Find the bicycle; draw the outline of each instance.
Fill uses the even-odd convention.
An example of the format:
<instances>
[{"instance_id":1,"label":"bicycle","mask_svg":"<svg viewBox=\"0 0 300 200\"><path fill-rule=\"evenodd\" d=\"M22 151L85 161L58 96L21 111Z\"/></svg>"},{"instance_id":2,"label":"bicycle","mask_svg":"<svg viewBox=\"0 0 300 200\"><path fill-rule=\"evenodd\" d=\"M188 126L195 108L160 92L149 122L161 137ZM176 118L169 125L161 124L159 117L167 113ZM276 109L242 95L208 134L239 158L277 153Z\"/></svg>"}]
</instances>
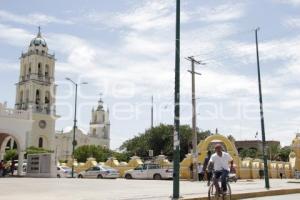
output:
<instances>
[{"instance_id":1,"label":"bicycle","mask_svg":"<svg viewBox=\"0 0 300 200\"><path fill-rule=\"evenodd\" d=\"M226 179L227 190L224 194L224 192L220 192L221 190L222 189L217 190L213 180L209 187L208 192L208 199L211 200L218 200L220 199L225 200L229 200L233 199L231 197L231 188L229 182L229 176L227 176ZM219 177L218 182L220 182L220 178ZM212 178L215 179L215 177Z\"/></svg>"}]
</instances>

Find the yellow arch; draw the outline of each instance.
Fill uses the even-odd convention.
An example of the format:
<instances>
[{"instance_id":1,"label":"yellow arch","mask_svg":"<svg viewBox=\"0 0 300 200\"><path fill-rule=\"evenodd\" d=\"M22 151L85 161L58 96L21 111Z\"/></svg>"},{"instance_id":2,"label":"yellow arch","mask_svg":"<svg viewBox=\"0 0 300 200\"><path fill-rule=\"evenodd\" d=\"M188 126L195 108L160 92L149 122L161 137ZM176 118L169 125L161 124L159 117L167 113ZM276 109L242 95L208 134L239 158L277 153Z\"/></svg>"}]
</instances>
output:
<instances>
[{"instance_id":1,"label":"yellow arch","mask_svg":"<svg viewBox=\"0 0 300 200\"><path fill-rule=\"evenodd\" d=\"M208 137L204 140L201 140L199 144L198 145L198 150L199 154L198 159L199 162L203 163L207 155L208 147L211 142L215 140L217 140L221 141L225 144L227 151L232 157L236 165L237 175L238 177L240 174L240 165L241 161L238 155L238 152L236 148L234 143L233 143L226 137L222 135L218 134L215 134Z\"/></svg>"}]
</instances>

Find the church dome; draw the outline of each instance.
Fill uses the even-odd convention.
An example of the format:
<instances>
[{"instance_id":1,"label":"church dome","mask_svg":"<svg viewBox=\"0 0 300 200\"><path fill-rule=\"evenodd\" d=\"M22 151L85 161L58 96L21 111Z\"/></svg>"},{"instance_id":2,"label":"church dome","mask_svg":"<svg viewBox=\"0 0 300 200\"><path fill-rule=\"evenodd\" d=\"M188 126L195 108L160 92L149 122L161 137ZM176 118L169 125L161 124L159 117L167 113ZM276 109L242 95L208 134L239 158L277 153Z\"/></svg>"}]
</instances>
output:
<instances>
[{"instance_id":1,"label":"church dome","mask_svg":"<svg viewBox=\"0 0 300 200\"><path fill-rule=\"evenodd\" d=\"M45 40L41 35L40 28L39 29L37 36L31 40L30 45L30 47L39 46L47 47L47 44Z\"/></svg>"}]
</instances>

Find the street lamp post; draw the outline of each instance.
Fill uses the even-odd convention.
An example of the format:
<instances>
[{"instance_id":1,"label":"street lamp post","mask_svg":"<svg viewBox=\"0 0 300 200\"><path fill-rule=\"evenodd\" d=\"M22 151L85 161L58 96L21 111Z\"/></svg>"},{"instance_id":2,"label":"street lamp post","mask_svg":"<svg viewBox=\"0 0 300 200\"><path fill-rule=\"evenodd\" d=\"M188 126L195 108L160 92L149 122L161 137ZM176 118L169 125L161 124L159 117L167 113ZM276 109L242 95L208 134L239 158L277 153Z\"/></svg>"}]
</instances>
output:
<instances>
[{"instance_id":1,"label":"street lamp post","mask_svg":"<svg viewBox=\"0 0 300 200\"><path fill-rule=\"evenodd\" d=\"M76 138L75 136L77 125L77 95L78 83L75 82L71 79L67 77L66 76L66 80L70 81L75 87L75 101L74 108L75 106L74 111L73 132L72 149L72 174L71 172L72 178L74 178L74 155L75 147L77 144ZM87 82L81 82L83 83L79 83L82 84L87 84Z\"/></svg>"},{"instance_id":2,"label":"street lamp post","mask_svg":"<svg viewBox=\"0 0 300 200\"><path fill-rule=\"evenodd\" d=\"M173 152L173 185L173 194L172 199L179 199L180 195L180 186L179 182L180 174L179 176L180 170L180 136L179 138L180 132L179 133L180 123L180 0L176 0L176 27L175 56L175 83L174 104L174 131Z\"/></svg>"},{"instance_id":3,"label":"street lamp post","mask_svg":"<svg viewBox=\"0 0 300 200\"><path fill-rule=\"evenodd\" d=\"M257 67L258 76L258 80L259 98L260 110L261 124L262 142L262 146L264 166L264 172L265 184L265 188L268 189L270 188L269 177L268 173L267 158L266 146L265 129L264 119L263 104L262 93L261 82L260 63L259 55L258 42L258 32L259 28L257 28L256 30L255 28L255 33L256 49Z\"/></svg>"}]
</instances>

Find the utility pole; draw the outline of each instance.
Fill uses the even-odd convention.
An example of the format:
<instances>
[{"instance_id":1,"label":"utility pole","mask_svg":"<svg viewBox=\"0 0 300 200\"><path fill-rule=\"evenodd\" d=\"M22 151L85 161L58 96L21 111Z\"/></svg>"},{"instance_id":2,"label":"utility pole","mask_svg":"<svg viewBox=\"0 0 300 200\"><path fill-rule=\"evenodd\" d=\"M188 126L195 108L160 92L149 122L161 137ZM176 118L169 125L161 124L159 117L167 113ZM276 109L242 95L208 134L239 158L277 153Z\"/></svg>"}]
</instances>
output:
<instances>
[{"instance_id":1,"label":"utility pole","mask_svg":"<svg viewBox=\"0 0 300 200\"><path fill-rule=\"evenodd\" d=\"M172 199L176 200L179 199L180 195L180 186L179 181L180 163L179 165L180 159L180 141L179 137L180 131L179 133L180 123L180 0L176 0L176 26L175 57L175 83L174 104L174 127L173 156L173 195Z\"/></svg>"},{"instance_id":2,"label":"utility pole","mask_svg":"<svg viewBox=\"0 0 300 200\"><path fill-rule=\"evenodd\" d=\"M265 129L264 122L263 103L262 94L261 83L260 64L259 54L258 43L258 34L259 28L255 29L256 48L257 65L258 77L258 83L259 95L260 111L261 123L262 141L262 146L264 165L264 170L265 184L265 188L268 189L270 188L268 170L267 155L266 148Z\"/></svg>"},{"instance_id":3,"label":"utility pole","mask_svg":"<svg viewBox=\"0 0 300 200\"><path fill-rule=\"evenodd\" d=\"M195 74L200 75L202 74L195 72L195 63L201 65L199 64L204 64L199 61L195 60L194 57L191 56L185 59L191 61L191 70L189 70L187 71L191 73L192 81L192 121L193 139L192 143L193 147L193 179L194 181L198 181L198 158L197 139L197 133L196 126L197 128L196 121L196 106L195 87Z\"/></svg>"},{"instance_id":4,"label":"utility pole","mask_svg":"<svg viewBox=\"0 0 300 200\"><path fill-rule=\"evenodd\" d=\"M153 128L153 96L152 94L151 101L151 128Z\"/></svg>"}]
</instances>

